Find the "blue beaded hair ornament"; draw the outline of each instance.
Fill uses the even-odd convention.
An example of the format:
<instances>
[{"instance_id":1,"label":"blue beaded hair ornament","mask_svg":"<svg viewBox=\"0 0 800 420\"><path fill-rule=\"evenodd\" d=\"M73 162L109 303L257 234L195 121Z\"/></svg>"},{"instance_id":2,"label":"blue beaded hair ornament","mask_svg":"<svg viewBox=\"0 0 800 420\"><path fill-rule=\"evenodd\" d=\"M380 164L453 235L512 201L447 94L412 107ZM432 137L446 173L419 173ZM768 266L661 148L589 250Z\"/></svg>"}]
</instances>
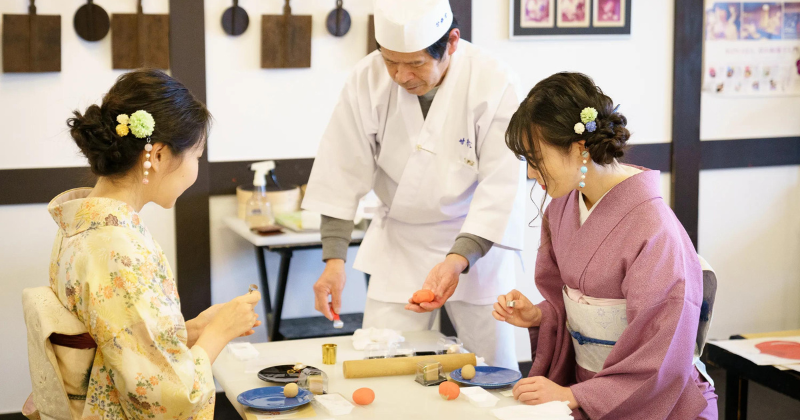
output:
<instances>
[{"instance_id":1,"label":"blue beaded hair ornament","mask_svg":"<svg viewBox=\"0 0 800 420\"><path fill-rule=\"evenodd\" d=\"M597 121L598 113L596 109L592 107L587 107L582 110L580 115L581 121L574 126L575 134L582 135L587 131L591 133L595 132L597 129ZM583 164L580 168L581 176L581 180L578 185L582 190L585 186L586 172L587 174L589 168L585 165L588 163L589 154L586 150L581 153L583 160ZM616 113L620 105L617 105L614 109L613 113Z\"/></svg>"},{"instance_id":2,"label":"blue beaded hair ornament","mask_svg":"<svg viewBox=\"0 0 800 420\"><path fill-rule=\"evenodd\" d=\"M587 107L582 110L580 115L581 121L574 126L575 134L582 135L587 131L591 133L596 131L597 127L596 118L597 120L598 113L596 109L591 107ZM588 161L589 154L586 150L581 153L583 160L583 164L580 168L581 176L581 180L578 185L582 190L585 186L586 173L589 171L586 165Z\"/></svg>"}]
</instances>

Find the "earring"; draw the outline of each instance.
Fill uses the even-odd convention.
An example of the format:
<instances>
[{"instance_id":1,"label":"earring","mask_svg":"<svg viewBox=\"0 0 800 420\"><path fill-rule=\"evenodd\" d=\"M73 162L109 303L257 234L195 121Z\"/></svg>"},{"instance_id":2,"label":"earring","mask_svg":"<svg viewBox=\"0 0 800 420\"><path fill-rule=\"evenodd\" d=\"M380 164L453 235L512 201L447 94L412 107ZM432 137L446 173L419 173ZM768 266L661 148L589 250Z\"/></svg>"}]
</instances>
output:
<instances>
[{"instance_id":1,"label":"earring","mask_svg":"<svg viewBox=\"0 0 800 420\"><path fill-rule=\"evenodd\" d=\"M584 151L581 155L583 158L583 166L580 167L580 172L582 173L581 177L581 181L579 182L579 186L580 188L584 188L586 184L585 185L586 174L588 171L588 169L586 165L588 161L589 154L588 151Z\"/></svg>"},{"instance_id":2,"label":"earring","mask_svg":"<svg viewBox=\"0 0 800 420\"><path fill-rule=\"evenodd\" d=\"M142 183L146 185L149 183L149 179L147 178L149 174L149 170L152 166L150 159L151 155L150 152L152 151L153 147L151 143L151 140L148 136L147 143L145 146L146 155L146 159L144 163L144 177Z\"/></svg>"}]
</instances>

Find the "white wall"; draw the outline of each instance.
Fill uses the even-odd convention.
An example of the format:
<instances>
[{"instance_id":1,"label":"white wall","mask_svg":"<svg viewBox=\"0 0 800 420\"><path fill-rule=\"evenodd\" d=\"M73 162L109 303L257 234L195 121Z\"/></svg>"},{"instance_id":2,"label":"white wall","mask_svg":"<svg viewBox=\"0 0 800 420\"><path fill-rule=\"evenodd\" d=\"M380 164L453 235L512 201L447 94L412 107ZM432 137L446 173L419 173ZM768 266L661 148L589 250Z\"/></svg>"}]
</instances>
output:
<instances>
[{"instance_id":1,"label":"white wall","mask_svg":"<svg viewBox=\"0 0 800 420\"><path fill-rule=\"evenodd\" d=\"M0 169L62 167L84 166L85 162L66 131L66 120L74 109L85 109L89 104L98 102L122 71L111 70L110 35L95 44L81 40L73 29L73 15L86 0L37 0L36 5L39 14L60 14L62 29L62 71L58 73L34 74L0 74L0 113L4 120L0 144ZM43 204L32 205L0 206L0 227L4 240L0 241L0 283L2 287L0 294L0 336L4 336L3 355L0 368L0 413L18 412L30 391L25 328L21 304L21 293L24 288L47 285L50 254L57 229ZM175 263L174 213L151 204L145 207L141 214L143 220L161 245L170 261ZM110 13L136 13L136 2L102 1L96 2ZM28 1L0 2L0 14L27 14ZM144 0L143 5L147 13L168 13L168 0Z\"/></svg>"},{"instance_id":2,"label":"white wall","mask_svg":"<svg viewBox=\"0 0 800 420\"><path fill-rule=\"evenodd\" d=\"M800 215L797 210L800 206L800 167L795 166L705 171L701 173L699 235L700 252L716 271L719 283L711 334L715 338L726 338L733 334L794 329L800 328Z\"/></svg>"}]
</instances>

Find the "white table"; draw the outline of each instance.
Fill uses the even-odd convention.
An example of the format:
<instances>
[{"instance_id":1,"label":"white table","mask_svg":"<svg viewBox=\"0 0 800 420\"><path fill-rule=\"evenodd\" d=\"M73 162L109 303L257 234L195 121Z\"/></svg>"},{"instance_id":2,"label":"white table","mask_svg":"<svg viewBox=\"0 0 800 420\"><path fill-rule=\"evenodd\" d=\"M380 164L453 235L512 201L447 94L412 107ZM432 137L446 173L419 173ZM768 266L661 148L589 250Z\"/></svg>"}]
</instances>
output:
<instances>
[{"instance_id":1,"label":"white table","mask_svg":"<svg viewBox=\"0 0 800 420\"><path fill-rule=\"evenodd\" d=\"M314 249L321 249L322 245L320 232L299 233L290 231L274 235L264 236L253 233L244 221L236 217L227 217L223 219L227 227L255 246L259 271L260 289L264 296L262 300L267 318L266 325L270 342L284 339L279 331L286 287L289 275L290 262L295 251ZM265 251L274 252L280 255L280 263L277 286L275 295L276 301L274 309L272 307L268 283L267 270ZM352 234L351 246L360 245L366 231L360 230L354 230Z\"/></svg>"},{"instance_id":2,"label":"white table","mask_svg":"<svg viewBox=\"0 0 800 420\"><path fill-rule=\"evenodd\" d=\"M379 419L384 420L397 419L430 420L459 419L492 419L491 409L520 404L511 397L503 397L499 391L491 391L499 400L496 406L491 408L479 408L472 405L464 395L453 401L442 400L438 393L438 386L425 387L415 382L414 375L357 379L344 379L342 361L364 358L363 351L354 350L350 336L339 337L288 341L255 344L263 364L262 368L274 365L302 363L322 369L329 377L328 393L339 393L352 403L352 392L363 387L371 388L376 394L375 402L368 406L356 406L348 416L331 416L320 406L313 402L318 419ZM245 373L246 363L235 359L227 350L222 352L212 367L214 376L237 411L244 417L244 408L235 400L240 393L255 388L278 385L261 381L255 373ZM407 341L419 351L432 350L441 334L434 331L403 333ZM336 365L323 365L321 346L326 343L338 344Z\"/></svg>"}]
</instances>

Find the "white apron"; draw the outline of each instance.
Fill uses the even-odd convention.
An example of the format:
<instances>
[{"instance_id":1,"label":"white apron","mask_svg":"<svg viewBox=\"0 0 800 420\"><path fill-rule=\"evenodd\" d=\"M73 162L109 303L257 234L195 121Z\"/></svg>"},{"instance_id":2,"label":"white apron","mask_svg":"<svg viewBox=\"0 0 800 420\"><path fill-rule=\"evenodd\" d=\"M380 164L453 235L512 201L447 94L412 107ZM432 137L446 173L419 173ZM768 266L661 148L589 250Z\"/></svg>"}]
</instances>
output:
<instances>
[{"instance_id":1,"label":"white apron","mask_svg":"<svg viewBox=\"0 0 800 420\"><path fill-rule=\"evenodd\" d=\"M495 246L463 276L451 300L483 305L495 302L496 297L515 286L515 251L521 250L524 230L525 166L504 145L504 133L510 117L518 106L518 99L510 77L471 44L462 41L425 119L418 98L390 80L379 53L369 56L361 63L345 89L321 144L303 204L305 209L346 220L352 219L358 199L372 189L384 204L371 224L354 263L355 268L372 275L368 296L378 301L404 303L421 287L431 269L445 258L459 233L470 233L494 242Z\"/></svg>"}]
</instances>

